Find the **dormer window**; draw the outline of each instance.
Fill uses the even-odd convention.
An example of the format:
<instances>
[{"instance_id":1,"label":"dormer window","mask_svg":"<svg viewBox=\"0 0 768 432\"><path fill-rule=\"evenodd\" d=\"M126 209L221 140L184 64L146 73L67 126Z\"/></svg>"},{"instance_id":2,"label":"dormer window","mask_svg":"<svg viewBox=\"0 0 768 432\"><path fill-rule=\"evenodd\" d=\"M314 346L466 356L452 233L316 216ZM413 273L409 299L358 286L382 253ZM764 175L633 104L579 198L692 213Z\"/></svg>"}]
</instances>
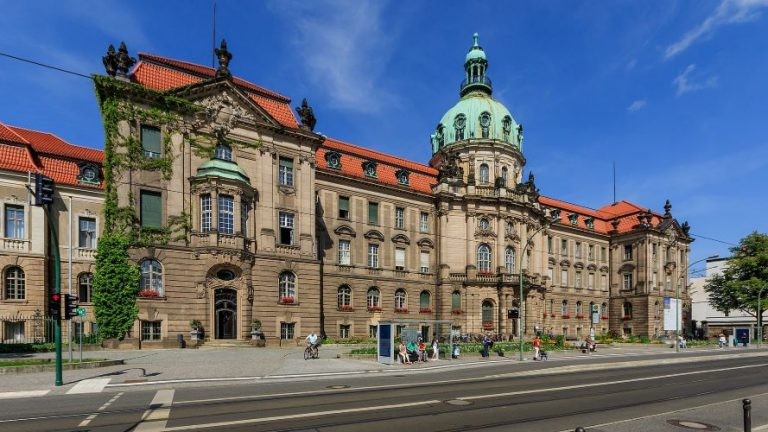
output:
<instances>
[{"instance_id":1,"label":"dormer window","mask_svg":"<svg viewBox=\"0 0 768 432\"><path fill-rule=\"evenodd\" d=\"M325 153L326 164L327 162L327 167L335 169L341 169L341 163L340 159L341 155L338 152L332 151Z\"/></svg>"},{"instance_id":2,"label":"dormer window","mask_svg":"<svg viewBox=\"0 0 768 432\"><path fill-rule=\"evenodd\" d=\"M455 133L455 141L463 140L465 135L466 117L462 114L460 114L455 117L454 123Z\"/></svg>"},{"instance_id":3,"label":"dormer window","mask_svg":"<svg viewBox=\"0 0 768 432\"><path fill-rule=\"evenodd\" d=\"M508 142L510 141L511 125L511 119L509 116L505 116L502 121L502 138L503 140Z\"/></svg>"},{"instance_id":4,"label":"dormer window","mask_svg":"<svg viewBox=\"0 0 768 432\"><path fill-rule=\"evenodd\" d=\"M227 161L232 161L232 150L228 145L219 143L216 147L215 152L215 158Z\"/></svg>"},{"instance_id":5,"label":"dormer window","mask_svg":"<svg viewBox=\"0 0 768 432\"><path fill-rule=\"evenodd\" d=\"M80 166L80 172L78 178L78 182L82 184L91 184L95 185L100 183L99 175L99 171L98 167L92 164L84 164Z\"/></svg>"},{"instance_id":6,"label":"dormer window","mask_svg":"<svg viewBox=\"0 0 768 432\"><path fill-rule=\"evenodd\" d=\"M409 173L407 170L401 169L396 172L396 177L398 184L403 185L409 185Z\"/></svg>"},{"instance_id":7,"label":"dormer window","mask_svg":"<svg viewBox=\"0 0 768 432\"><path fill-rule=\"evenodd\" d=\"M366 177L376 178L377 176L377 163L373 161L366 161L362 163L362 165L363 171Z\"/></svg>"},{"instance_id":8,"label":"dormer window","mask_svg":"<svg viewBox=\"0 0 768 432\"><path fill-rule=\"evenodd\" d=\"M501 170L501 185L506 187L508 182L508 168L505 166L503 166Z\"/></svg>"},{"instance_id":9,"label":"dormer window","mask_svg":"<svg viewBox=\"0 0 768 432\"><path fill-rule=\"evenodd\" d=\"M479 222L479 228L482 230L489 230L490 228L490 223L488 219L486 218L481 218Z\"/></svg>"},{"instance_id":10,"label":"dormer window","mask_svg":"<svg viewBox=\"0 0 768 432\"><path fill-rule=\"evenodd\" d=\"M584 219L587 228L592 229L594 229L594 218L590 217Z\"/></svg>"},{"instance_id":11,"label":"dormer window","mask_svg":"<svg viewBox=\"0 0 768 432\"><path fill-rule=\"evenodd\" d=\"M488 138L489 136L489 129L491 121L491 117L489 113L485 112L484 112L480 115L479 119L481 127L482 133L482 138Z\"/></svg>"},{"instance_id":12,"label":"dormer window","mask_svg":"<svg viewBox=\"0 0 768 432\"><path fill-rule=\"evenodd\" d=\"M578 223L578 215L574 213L570 213L568 216L569 220L571 225L576 226Z\"/></svg>"},{"instance_id":13,"label":"dormer window","mask_svg":"<svg viewBox=\"0 0 768 432\"><path fill-rule=\"evenodd\" d=\"M444 132L444 126L441 124L439 124L436 130L436 138L438 146L438 148L442 148L443 147L445 143Z\"/></svg>"}]
</instances>

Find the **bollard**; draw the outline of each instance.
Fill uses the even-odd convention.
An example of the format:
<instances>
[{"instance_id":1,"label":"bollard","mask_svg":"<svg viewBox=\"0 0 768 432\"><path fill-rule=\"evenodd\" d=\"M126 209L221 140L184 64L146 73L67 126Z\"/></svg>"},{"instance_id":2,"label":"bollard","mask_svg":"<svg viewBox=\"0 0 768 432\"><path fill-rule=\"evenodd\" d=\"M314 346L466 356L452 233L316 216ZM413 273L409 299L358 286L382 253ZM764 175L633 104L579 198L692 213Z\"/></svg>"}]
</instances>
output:
<instances>
[{"instance_id":1,"label":"bollard","mask_svg":"<svg viewBox=\"0 0 768 432\"><path fill-rule=\"evenodd\" d=\"M752 432L751 425L751 399L745 399L741 402L743 402L743 416L744 432Z\"/></svg>"},{"instance_id":2,"label":"bollard","mask_svg":"<svg viewBox=\"0 0 768 432\"><path fill-rule=\"evenodd\" d=\"M575 429L575 432L586 432L586 430L582 427L580 426Z\"/></svg>"}]
</instances>

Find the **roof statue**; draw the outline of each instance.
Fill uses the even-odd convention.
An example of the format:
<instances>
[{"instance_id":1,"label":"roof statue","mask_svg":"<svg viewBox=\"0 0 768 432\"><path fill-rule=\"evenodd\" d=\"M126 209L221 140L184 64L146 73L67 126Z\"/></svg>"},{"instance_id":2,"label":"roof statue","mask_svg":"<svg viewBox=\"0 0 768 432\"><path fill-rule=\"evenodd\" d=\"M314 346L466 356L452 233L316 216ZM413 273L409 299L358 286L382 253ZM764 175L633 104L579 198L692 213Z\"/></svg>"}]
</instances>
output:
<instances>
[{"instance_id":1,"label":"roof statue","mask_svg":"<svg viewBox=\"0 0 768 432\"><path fill-rule=\"evenodd\" d=\"M300 118L301 124L302 129L308 129L313 132L316 122L316 118L313 113L313 109L308 105L306 97L304 98L300 107L297 107L296 110Z\"/></svg>"},{"instance_id":2,"label":"roof statue","mask_svg":"<svg viewBox=\"0 0 768 432\"><path fill-rule=\"evenodd\" d=\"M463 168L458 165L459 155L455 152L444 152L445 162L439 167L438 180L442 182L450 180L462 179L464 173Z\"/></svg>"},{"instance_id":3,"label":"roof statue","mask_svg":"<svg viewBox=\"0 0 768 432\"><path fill-rule=\"evenodd\" d=\"M121 42L117 55L117 63L116 70L117 76L123 78L127 79L128 72L132 66L136 63L136 59L129 56L127 48L125 42Z\"/></svg>"},{"instance_id":4,"label":"roof statue","mask_svg":"<svg viewBox=\"0 0 768 432\"><path fill-rule=\"evenodd\" d=\"M110 44L108 48L107 53L102 59L107 75L111 77L115 77L117 69L117 54L113 44Z\"/></svg>"},{"instance_id":5,"label":"roof statue","mask_svg":"<svg viewBox=\"0 0 768 432\"><path fill-rule=\"evenodd\" d=\"M216 71L215 77L217 78L221 77L230 78L231 74L228 67L229 63L233 56L231 52L228 51L227 46L226 40L222 39L220 46L221 47L214 50L219 62L219 67Z\"/></svg>"}]
</instances>

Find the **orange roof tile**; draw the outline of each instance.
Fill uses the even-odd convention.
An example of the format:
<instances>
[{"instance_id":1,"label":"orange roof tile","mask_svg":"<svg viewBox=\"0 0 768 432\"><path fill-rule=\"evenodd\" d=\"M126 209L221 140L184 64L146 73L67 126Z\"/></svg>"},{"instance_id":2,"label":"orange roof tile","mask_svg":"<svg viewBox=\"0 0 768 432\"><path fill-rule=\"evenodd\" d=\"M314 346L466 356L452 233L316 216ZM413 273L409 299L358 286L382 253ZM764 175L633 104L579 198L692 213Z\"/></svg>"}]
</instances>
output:
<instances>
[{"instance_id":1,"label":"orange roof tile","mask_svg":"<svg viewBox=\"0 0 768 432\"><path fill-rule=\"evenodd\" d=\"M73 145L53 134L13 126L9 126L9 128L25 139L37 153L42 153L66 157L84 161L89 161L101 164L103 161L103 152L99 150Z\"/></svg>"},{"instance_id":2,"label":"orange roof tile","mask_svg":"<svg viewBox=\"0 0 768 432\"><path fill-rule=\"evenodd\" d=\"M619 223L615 229L619 233L625 233L633 230L639 223L638 215L651 211L628 201L624 201L604 206L597 210L548 197L540 196L539 201L543 206L561 209L560 222L565 225L572 226L568 217L568 213L575 213L579 215L578 221L576 226L584 229L588 229L584 221L584 216L595 217L594 227L594 231L605 234L615 230L612 223L615 219ZM662 220L662 216L655 212L651 212L652 216L651 221L651 226L656 226L660 224Z\"/></svg>"},{"instance_id":3,"label":"orange roof tile","mask_svg":"<svg viewBox=\"0 0 768 432\"><path fill-rule=\"evenodd\" d=\"M82 187L101 188L103 187L103 182L98 185L79 184L77 178L80 173L80 169L76 161L45 156L41 156L40 159L43 168L42 172L47 176L52 178L57 183L62 184L77 185Z\"/></svg>"},{"instance_id":4,"label":"orange roof tile","mask_svg":"<svg viewBox=\"0 0 768 432\"><path fill-rule=\"evenodd\" d=\"M29 152L29 148L24 146L0 143L0 169L21 172L38 172L38 167L33 162Z\"/></svg>"},{"instance_id":5,"label":"orange roof tile","mask_svg":"<svg viewBox=\"0 0 768 432\"><path fill-rule=\"evenodd\" d=\"M25 144L29 144L24 138L20 136L12 129L0 122L0 140L9 142Z\"/></svg>"}]
</instances>

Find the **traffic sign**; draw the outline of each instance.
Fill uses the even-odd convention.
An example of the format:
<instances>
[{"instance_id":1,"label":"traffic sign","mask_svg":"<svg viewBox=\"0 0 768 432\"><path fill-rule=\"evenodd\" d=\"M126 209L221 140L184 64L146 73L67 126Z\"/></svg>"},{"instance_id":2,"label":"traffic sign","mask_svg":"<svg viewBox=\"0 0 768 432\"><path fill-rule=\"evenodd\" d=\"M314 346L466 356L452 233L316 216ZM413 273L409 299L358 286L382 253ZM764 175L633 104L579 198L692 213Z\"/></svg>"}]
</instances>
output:
<instances>
[{"instance_id":1,"label":"traffic sign","mask_svg":"<svg viewBox=\"0 0 768 432\"><path fill-rule=\"evenodd\" d=\"M86 309L82 307L78 307L77 310L77 315L80 317L85 317L87 313Z\"/></svg>"}]
</instances>

